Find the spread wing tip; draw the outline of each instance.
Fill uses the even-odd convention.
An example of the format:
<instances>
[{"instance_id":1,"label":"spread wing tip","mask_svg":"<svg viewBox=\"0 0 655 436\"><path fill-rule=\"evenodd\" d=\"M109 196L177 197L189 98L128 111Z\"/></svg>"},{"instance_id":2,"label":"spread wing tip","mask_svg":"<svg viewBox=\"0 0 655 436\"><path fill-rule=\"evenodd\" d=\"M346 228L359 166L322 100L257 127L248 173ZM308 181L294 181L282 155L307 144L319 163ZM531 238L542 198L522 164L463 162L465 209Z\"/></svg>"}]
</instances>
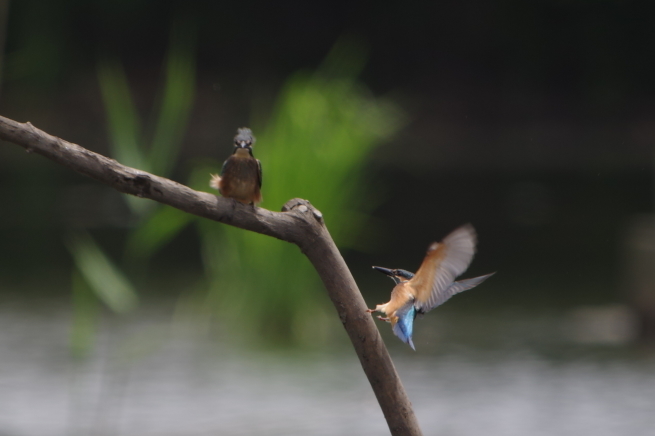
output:
<instances>
[{"instance_id":1,"label":"spread wing tip","mask_svg":"<svg viewBox=\"0 0 655 436\"><path fill-rule=\"evenodd\" d=\"M465 239L471 241L474 246L477 241L477 234L474 227L469 223L468 223L459 227L454 230L444 238L444 243L446 243L460 239Z\"/></svg>"}]
</instances>

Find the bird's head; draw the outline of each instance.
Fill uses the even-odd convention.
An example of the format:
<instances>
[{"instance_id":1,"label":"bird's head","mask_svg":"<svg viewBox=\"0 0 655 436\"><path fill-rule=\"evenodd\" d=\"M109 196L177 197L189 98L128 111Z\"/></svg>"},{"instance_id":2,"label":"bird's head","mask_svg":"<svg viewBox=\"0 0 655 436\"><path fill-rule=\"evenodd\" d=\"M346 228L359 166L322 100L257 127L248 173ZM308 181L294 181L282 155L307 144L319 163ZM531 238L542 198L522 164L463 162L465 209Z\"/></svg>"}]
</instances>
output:
<instances>
[{"instance_id":1,"label":"bird's head","mask_svg":"<svg viewBox=\"0 0 655 436\"><path fill-rule=\"evenodd\" d=\"M412 279L414 276L414 274L406 270L402 269L388 269L383 267L373 266L373 270L374 269L385 274L391 278L396 284Z\"/></svg>"},{"instance_id":2,"label":"bird's head","mask_svg":"<svg viewBox=\"0 0 655 436\"><path fill-rule=\"evenodd\" d=\"M234 154L239 150L247 150L252 156L252 147L255 142L255 138L249 128L243 127L245 128L239 128L237 134L234 138Z\"/></svg>"}]
</instances>

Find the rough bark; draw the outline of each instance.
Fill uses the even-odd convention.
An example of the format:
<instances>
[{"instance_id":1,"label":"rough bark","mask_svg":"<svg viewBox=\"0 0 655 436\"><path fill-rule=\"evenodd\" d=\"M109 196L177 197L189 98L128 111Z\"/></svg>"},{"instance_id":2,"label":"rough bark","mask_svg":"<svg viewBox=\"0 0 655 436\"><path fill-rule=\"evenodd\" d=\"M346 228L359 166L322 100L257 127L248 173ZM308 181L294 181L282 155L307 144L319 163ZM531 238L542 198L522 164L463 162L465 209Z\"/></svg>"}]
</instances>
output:
<instances>
[{"instance_id":1,"label":"rough bark","mask_svg":"<svg viewBox=\"0 0 655 436\"><path fill-rule=\"evenodd\" d=\"M195 191L174 181L122 165L116 161L46 133L27 123L20 123L0 116L0 138L24 147L27 151L42 155L62 165L101 182L121 192L156 201L195 215L277 238L297 245L317 270L336 309L339 317L355 349L393 435L422 435L416 417L392 361L370 314L366 313L367 307L351 273L340 254L323 221L322 214L306 200L296 199L288 201L280 212L249 206L207 193Z\"/></svg>"}]
</instances>

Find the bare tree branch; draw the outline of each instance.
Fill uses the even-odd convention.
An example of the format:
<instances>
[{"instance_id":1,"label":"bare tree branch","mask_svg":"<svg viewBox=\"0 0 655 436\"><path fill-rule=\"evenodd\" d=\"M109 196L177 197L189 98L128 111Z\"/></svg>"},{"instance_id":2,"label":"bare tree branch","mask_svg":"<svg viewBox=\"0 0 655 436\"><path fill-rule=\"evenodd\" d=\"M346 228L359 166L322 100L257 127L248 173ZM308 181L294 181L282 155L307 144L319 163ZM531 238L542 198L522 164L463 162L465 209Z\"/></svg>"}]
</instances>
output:
<instances>
[{"instance_id":1,"label":"bare tree branch","mask_svg":"<svg viewBox=\"0 0 655 436\"><path fill-rule=\"evenodd\" d=\"M282 212L273 212L265 209L253 207L207 193L195 191L176 182L142 171L122 165L116 161L41 131L29 123L20 123L0 116L0 138L24 147L29 152L40 154L60 164L99 181L121 192L156 201L195 215L277 238L297 245L317 270L337 311L340 319L351 340L393 435L422 435L416 417L391 359L371 316L366 311L367 307L351 274L324 224L321 213L306 200L294 199L285 204Z\"/></svg>"}]
</instances>

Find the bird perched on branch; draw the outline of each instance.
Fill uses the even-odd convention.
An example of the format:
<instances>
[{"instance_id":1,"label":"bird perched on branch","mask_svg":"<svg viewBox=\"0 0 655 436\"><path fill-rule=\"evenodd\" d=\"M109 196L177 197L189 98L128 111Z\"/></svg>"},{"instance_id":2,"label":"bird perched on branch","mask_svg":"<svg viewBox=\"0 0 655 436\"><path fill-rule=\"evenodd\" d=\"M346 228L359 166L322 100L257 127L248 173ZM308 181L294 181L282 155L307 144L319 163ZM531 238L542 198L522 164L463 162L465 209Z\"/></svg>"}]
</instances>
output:
<instances>
[{"instance_id":1,"label":"bird perched on branch","mask_svg":"<svg viewBox=\"0 0 655 436\"><path fill-rule=\"evenodd\" d=\"M480 284L494 273L459 281L453 281L466 270L471 262L476 250L476 234L474 228L470 225L465 225L453 231L440 243L435 242L430 245L421 266L415 274L402 269L390 269L374 266L373 268L389 276L396 284L391 293L391 300L384 304L377 305L375 309L368 309L369 314L376 311L384 313L386 317L377 316L379 319L391 323L394 334L415 349L412 339L414 318L419 314L424 314L442 304L455 294L472 288Z\"/></svg>"},{"instance_id":2,"label":"bird perched on branch","mask_svg":"<svg viewBox=\"0 0 655 436\"><path fill-rule=\"evenodd\" d=\"M262 169L260 161L254 158L252 151L255 139L250 128L238 128L238 132L234 139L234 152L223 164L220 176L213 175L209 185L214 189L218 189L222 196L235 199L240 202L254 205L262 201L261 191L262 179Z\"/></svg>"}]
</instances>

